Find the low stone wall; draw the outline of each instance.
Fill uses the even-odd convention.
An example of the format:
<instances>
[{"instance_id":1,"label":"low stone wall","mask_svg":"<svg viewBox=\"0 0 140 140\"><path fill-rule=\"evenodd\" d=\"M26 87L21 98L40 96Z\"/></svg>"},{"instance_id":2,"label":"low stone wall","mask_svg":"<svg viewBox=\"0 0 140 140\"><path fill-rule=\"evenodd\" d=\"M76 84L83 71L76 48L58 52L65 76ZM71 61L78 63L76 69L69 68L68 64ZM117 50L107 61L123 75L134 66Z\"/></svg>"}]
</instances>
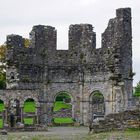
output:
<instances>
[{"instance_id":1,"label":"low stone wall","mask_svg":"<svg viewBox=\"0 0 140 140\"><path fill-rule=\"evenodd\" d=\"M136 111L126 111L114 114L110 114L106 116L103 120L96 120L98 121L91 123L93 124L89 126L90 130L93 130L95 132L101 132L115 130L124 130L130 128L140 128L140 111L138 110L134 110Z\"/></svg>"},{"instance_id":2,"label":"low stone wall","mask_svg":"<svg viewBox=\"0 0 140 140\"><path fill-rule=\"evenodd\" d=\"M55 111L53 114L53 118L72 118L72 109L62 109L58 111Z\"/></svg>"}]
</instances>

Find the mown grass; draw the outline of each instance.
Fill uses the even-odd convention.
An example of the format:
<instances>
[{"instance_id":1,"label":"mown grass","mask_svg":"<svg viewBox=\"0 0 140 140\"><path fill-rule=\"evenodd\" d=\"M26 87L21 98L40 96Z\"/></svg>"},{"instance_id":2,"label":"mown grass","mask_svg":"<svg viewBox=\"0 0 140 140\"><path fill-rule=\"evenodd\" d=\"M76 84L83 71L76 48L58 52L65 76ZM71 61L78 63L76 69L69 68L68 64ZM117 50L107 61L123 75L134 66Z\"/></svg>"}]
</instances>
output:
<instances>
[{"instance_id":1,"label":"mown grass","mask_svg":"<svg viewBox=\"0 0 140 140\"><path fill-rule=\"evenodd\" d=\"M72 123L74 122L72 118L54 118L54 123L59 124L63 124L63 123L67 124Z\"/></svg>"},{"instance_id":2,"label":"mown grass","mask_svg":"<svg viewBox=\"0 0 140 140\"><path fill-rule=\"evenodd\" d=\"M65 103L62 101L56 101L54 105L54 107L53 111L58 111L62 109L69 109L73 106L71 104Z\"/></svg>"},{"instance_id":3,"label":"mown grass","mask_svg":"<svg viewBox=\"0 0 140 140\"><path fill-rule=\"evenodd\" d=\"M28 101L26 101L24 104L24 112L28 113L31 112L31 113L35 112L35 103L31 101L26 102Z\"/></svg>"},{"instance_id":4,"label":"mown grass","mask_svg":"<svg viewBox=\"0 0 140 140\"><path fill-rule=\"evenodd\" d=\"M29 125L32 125L33 123L33 118L24 118L24 124L27 125L25 124Z\"/></svg>"}]
</instances>

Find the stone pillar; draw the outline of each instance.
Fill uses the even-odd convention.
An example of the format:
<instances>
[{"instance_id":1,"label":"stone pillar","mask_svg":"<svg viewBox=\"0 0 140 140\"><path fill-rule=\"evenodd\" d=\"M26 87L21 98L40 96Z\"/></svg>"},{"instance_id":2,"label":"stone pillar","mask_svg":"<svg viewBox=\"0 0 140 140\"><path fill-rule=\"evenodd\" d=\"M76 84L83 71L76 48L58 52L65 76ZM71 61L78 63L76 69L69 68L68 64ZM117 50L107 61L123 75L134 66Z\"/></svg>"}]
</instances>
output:
<instances>
[{"instance_id":1,"label":"stone pillar","mask_svg":"<svg viewBox=\"0 0 140 140\"><path fill-rule=\"evenodd\" d=\"M88 123L89 119L89 101L85 100L83 102L83 121L84 125L88 125L89 121Z\"/></svg>"},{"instance_id":2,"label":"stone pillar","mask_svg":"<svg viewBox=\"0 0 140 140\"><path fill-rule=\"evenodd\" d=\"M80 123L83 124L84 123L83 120L83 102L81 101L83 101L82 88L82 84L79 85L80 99Z\"/></svg>"},{"instance_id":3,"label":"stone pillar","mask_svg":"<svg viewBox=\"0 0 140 140\"><path fill-rule=\"evenodd\" d=\"M23 118L24 120L23 115L23 107L21 107L21 123L23 123Z\"/></svg>"},{"instance_id":4,"label":"stone pillar","mask_svg":"<svg viewBox=\"0 0 140 140\"><path fill-rule=\"evenodd\" d=\"M7 125L8 121L8 107L5 107L5 122Z\"/></svg>"},{"instance_id":5,"label":"stone pillar","mask_svg":"<svg viewBox=\"0 0 140 140\"><path fill-rule=\"evenodd\" d=\"M48 104L47 102L47 117L46 120L47 118L47 122L50 126L51 125L53 116L53 102L49 102Z\"/></svg>"},{"instance_id":6,"label":"stone pillar","mask_svg":"<svg viewBox=\"0 0 140 140\"><path fill-rule=\"evenodd\" d=\"M36 123L39 124L39 107L36 107Z\"/></svg>"}]
</instances>

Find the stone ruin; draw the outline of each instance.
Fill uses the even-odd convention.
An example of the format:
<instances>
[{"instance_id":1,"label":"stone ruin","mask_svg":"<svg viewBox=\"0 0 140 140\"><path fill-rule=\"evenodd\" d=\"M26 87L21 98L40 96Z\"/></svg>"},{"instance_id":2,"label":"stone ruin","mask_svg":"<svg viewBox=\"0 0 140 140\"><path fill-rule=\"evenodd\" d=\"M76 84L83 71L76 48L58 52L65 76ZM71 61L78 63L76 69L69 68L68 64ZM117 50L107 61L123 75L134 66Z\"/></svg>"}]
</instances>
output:
<instances>
[{"instance_id":1,"label":"stone ruin","mask_svg":"<svg viewBox=\"0 0 140 140\"><path fill-rule=\"evenodd\" d=\"M4 101L5 109L4 116L4 122L8 124L8 114L10 101L16 99L19 101L20 121L22 122L25 115L23 112L24 101L29 98L33 98L36 104L35 121L36 124L50 124L53 117L53 108L56 96L62 91L68 92L71 98L72 110L71 117L81 124L87 125L93 118L94 114L104 116L109 114L116 113L126 110L132 109L131 98L132 100L132 84L133 80L132 61L132 39L131 16L131 8L121 8L116 10L116 17L109 20L108 26L102 34L102 43L101 48L96 48L96 34L93 30L93 26L90 24L80 24L70 25L69 30L69 50L57 50L57 32L54 27L41 25L34 26L30 34L30 45L27 49L24 44L25 39L21 36L12 34L7 36L7 40L6 42L8 47L6 60L7 64L6 68L7 90L0 90L0 99ZM102 100L94 98L94 94L98 92L103 96Z\"/></svg>"}]
</instances>

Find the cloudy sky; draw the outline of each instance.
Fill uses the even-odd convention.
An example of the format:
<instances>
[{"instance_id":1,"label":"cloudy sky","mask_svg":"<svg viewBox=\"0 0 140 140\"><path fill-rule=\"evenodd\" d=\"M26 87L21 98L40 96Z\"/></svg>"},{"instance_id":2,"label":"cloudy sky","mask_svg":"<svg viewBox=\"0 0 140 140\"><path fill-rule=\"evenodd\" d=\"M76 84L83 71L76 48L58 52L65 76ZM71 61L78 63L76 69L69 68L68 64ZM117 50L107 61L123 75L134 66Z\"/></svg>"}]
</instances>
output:
<instances>
[{"instance_id":1,"label":"cloudy sky","mask_svg":"<svg viewBox=\"0 0 140 140\"><path fill-rule=\"evenodd\" d=\"M132 7L133 39L133 60L134 72L136 72L136 76L134 78L134 86L140 79L140 41L140 0L0 0L0 7L1 5L0 12L0 44L4 43L6 39L6 35L13 33L21 35L24 37L28 38L28 35L31 30L33 25L43 24L46 25L50 25L56 27L58 34L58 41L57 46L60 50L60 48L67 49L69 44L67 43L68 37L68 28L70 24L83 23L88 23L92 24L97 35L97 47L100 47L101 38L101 34L106 29L107 25L109 19L115 17L115 9L123 7Z\"/></svg>"}]
</instances>

